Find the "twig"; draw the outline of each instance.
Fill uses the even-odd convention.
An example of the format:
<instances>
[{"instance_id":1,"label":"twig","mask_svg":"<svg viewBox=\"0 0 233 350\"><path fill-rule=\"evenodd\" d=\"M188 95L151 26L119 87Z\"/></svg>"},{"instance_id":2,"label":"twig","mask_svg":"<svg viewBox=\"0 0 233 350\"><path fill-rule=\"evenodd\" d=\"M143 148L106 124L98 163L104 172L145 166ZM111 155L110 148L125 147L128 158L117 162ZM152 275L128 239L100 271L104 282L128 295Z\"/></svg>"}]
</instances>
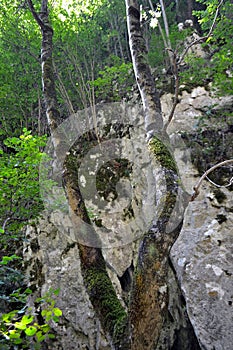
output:
<instances>
[{"instance_id":1,"label":"twig","mask_svg":"<svg viewBox=\"0 0 233 350\"><path fill-rule=\"evenodd\" d=\"M229 159L231 160L226 160L215 165L206 171L201 177L197 183L194 187L193 189L194 191L191 197L190 201L194 201L195 199L199 194L199 189L201 185L203 180L207 177L208 174L217 168L218 168L226 164L233 163L233 159ZM230 181L231 182L232 178Z\"/></svg>"},{"instance_id":2,"label":"twig","mask_svg":"<svg viewBox=\"0 0 233 350\"><path fill-rule=\"evenodd\" d=\"M170 49L166 49L173 53L173 63L172 70L175 82L175 89L174 93L175 93L173 105L169 114L167 122L164 125L164 131L166 130L172 119L177 105L178 103L179 85L179 76L178 71L177 56L177 52Z\"/></svg>"},{"instance_id":3,"label":"twig","mask_svg":"<svg viewBox=\"0 0 233 350\"><path fill-rule=\"evenodd\" d=\"M11 217L8 217L4 222L2 228L3 231L5 231L5 229L7 222L11 220Z\"/></svg>"}]
</instances>

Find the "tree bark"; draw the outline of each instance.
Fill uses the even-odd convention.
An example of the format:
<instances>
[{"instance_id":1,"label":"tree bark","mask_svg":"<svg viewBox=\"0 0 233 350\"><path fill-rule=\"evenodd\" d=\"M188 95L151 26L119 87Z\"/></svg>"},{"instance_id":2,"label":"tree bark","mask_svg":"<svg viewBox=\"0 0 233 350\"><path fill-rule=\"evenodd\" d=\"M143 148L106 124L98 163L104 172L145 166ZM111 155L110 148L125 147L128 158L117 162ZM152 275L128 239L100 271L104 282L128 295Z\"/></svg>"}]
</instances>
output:
<instances>
[{"instance_id":1,"label":"tree bark","mask_svg":"<svg viewBox=\"0 0 233 350\"><path fill-rule=\"evenodd\" d=\"M145 235L140 245L138 257L138 262L135 273L130 306L130 321L132 336L131 350L136 350L155 349L158 341L167 311L168 297L168 266L169 252L179 233L182 225L178 225L173 231L168 233L168 224L177 199L179 178L174 160L169 150L169 139L167 135L162 133L163 123L159 96L147 59L147 55L146 46L144 41L140 24L140 15L138 2L133 0L125 0L126 6L129 42L136 79L143 103L148 145L154 157L162 166L167 185L164 209L159 218Z\"/></svg>"},{"instance_id":2,"label":"tree bark","mask_svg":"<svg viewBox=\"0 0 233 350\"><path fill-rule=\"evenodd\" d=\"M147 56L147 50L140 22L140 9L137 1L131 0L126 0L127 18L128 32L129 40L129 44L131 53L135 76L141 96L142 101L145 113L145 127L147 135L147 141L156 134L161 133L163 128L163 121L162 117L160 100L158 91L157 91L148 61Z\"/></svg>"},{"instance_id":3,"label":"tree bark","mask_svg":"<svg viewBox=\"0 0 233 350\"><path fill-rule=\"evenodd\" d=\"M110 336L117 349L127 326L127 315L117 296L111 281L107 273L105 261L101 249L81 244L77 242L80 254L82 273L85 285L97 316L100 320L105 333ZM27 0L29 8L34 18L40 27L42 35L41 54L43 96L45 101L47 120L54 146L54 163L57 156L59 160L59 152L62 152L62 143L63 137L62 132L55 132L61 121L57 100L56 93L53 59L53 30L49 21L48 0L42 0L41 7L41 12L37 13L31 0ZM70 207L74 216L84 221L89 224L91 224L77 181L76 159L71 151L67 157L64 166L64 184Z\"/></svg>"}]
</instances>

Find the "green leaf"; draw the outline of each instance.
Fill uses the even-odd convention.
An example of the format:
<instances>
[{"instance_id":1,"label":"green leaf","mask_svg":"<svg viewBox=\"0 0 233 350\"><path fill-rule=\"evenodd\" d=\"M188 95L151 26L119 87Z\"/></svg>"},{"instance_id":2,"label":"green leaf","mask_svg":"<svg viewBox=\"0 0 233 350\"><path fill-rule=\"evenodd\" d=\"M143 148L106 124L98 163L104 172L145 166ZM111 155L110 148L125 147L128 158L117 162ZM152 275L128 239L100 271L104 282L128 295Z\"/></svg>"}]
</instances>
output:
<instances>
[{"instance_id":1,"label":"green leaf","mask_svg":"<svg viewBox=\"0 0 233 350\"><path fill-rule=\"evenodd\" d=\"M54 308L53 311L54 315L58 317L62 316L62 311L58 308Z\"/></svg>"},{"instance_id":2,"label":"green leaf","mask_svg":"<svg viewBox=\"0 0 233 350\"><path fill-rule=\"evenodd\" d=\"M53 291L53 294L57 296L59 295L60 291L60 289L57 289Z\"/></svg>"},{"instance_id":3,"label":"green leaf","mask_svg":"<svg viewBox=\"0 0 233 350\"><path fill-rule=\"evenodd\" d=\"M15 326L16 329L25 330L27 328L26 324L21 321L19 322L15 322L14 326Z\"/></svg>"},{"instance_id":4,"label":"green leaf","mask_svg":"<svg viewBox=\"0 0 233 350\"><path fill-rule=\"evenodd\" d=\"M24 331L26 335L30 337L35 335L37 331L37 328L33 326L30 326Z\"/></svg>"},{"instance_id":5,"label":"green leaf","mask_svg":"<svg viewBox=\"0 0 233 350\"><path fill-rule=\"evenodd\" d=\"M38 342L42 342L45 338L45 337L41 331L39 331L36 333L36 337Z\"/></svg>"},{"instance_id":6,"label":"green leaf","mask_svg":"<svg viewBox=\"0 0 233 350\"><path fill-rule=\"evenodd\" d=\"M20 338L21 332L18 332L20 331L13 329L15 330L11 330L10 329L9 334L10 339L16 339Z\"/></svg>"},{"instance_id":7,"label":"green leaf","mask_svg":"<svg viewBox=\"0 0 233 350\"><path fill-rule=\"evenodd\" d=\"M40 327L43 332L43 333L47 333L50 329L50 326L47 324L43 324L45 325L41 325Z\"/></svg>"},{"instance_id":8,"label":"green leaf","mask_svg":"<svg viewBox=\"0 0 233 350\"><path fill-rule=\"evenodd\" d=\"M52 319L55 323L58 323L59 321L59 317L55 316L53 316Z\"/></svg>"},{"instance_id":9,"label":"green leaf","mask_svg":"<svg viewBox=\"0 0 233 350\"><path fill-rule=\"evenodd\" d=\"M48 338L51 339L55 339L55 335L53 334L47 334Z\"/></svg>"},{"instance_id":10,"label":"green leaf","mask_svg":"<svg viewBox=\"0 0 233 350\"><path fill-rule=\"evenodd\" d=\"M5 265L12 261L17 259L21 259L20 257L14 254L15 255L8 256L4 256L2 257L2 261L0 261L1 266L2 265Z\"/></svg>"},{"instance_id":11,"label":"green leaf","mask_svg":"<svg viewBox=\"0 0 233 350\"><path fill-rule=\"evenodd\" d=\"M31 323L33 321L34 317L33 315L24 315L22 318L21 322L26 325Z\"/></svg>"},{"instance_id":12,"label":"green leaf","mask_svg":"<svg viewBox=\"0 0 233 350\"><path fill-rule=\"evenodd\" d=\"M207 38L206 43L208 43L214 38L211 36Z\"/></svg>"}]
</instances>

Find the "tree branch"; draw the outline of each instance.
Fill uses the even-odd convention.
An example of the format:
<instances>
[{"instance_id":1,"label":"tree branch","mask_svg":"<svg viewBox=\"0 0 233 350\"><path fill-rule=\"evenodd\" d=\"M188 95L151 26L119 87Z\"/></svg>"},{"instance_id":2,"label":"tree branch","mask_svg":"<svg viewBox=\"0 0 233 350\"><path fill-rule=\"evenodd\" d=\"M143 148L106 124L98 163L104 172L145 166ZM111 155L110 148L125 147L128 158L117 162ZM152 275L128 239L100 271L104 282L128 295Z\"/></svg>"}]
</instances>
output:
<instances>
[{"instance_id":1,"label":"tree branch","mask_svg":"<svg viewBox=\"0 0 233 350\"><path fill-rule=\"evenodd\" d=\"M28 6L34 18L42 30L46 29L45 28L45 26L43 22L40 18L34 7L34 6L31 0L27 0Z\"/></svg>"},{"instance_id":2,"label":"tree branch","mask_svg":"<svg viewBox=\"0 0 233 350\"><path fill-rule=\"evenodd\" d=\"M174 77L175 83L175 93L173 105L172 107L167 121L164 125L164 131L166 131L168 126L170 123L174 115L175 110L178 103L179 87L179 77L177 59L177 52L170 49L167 49L173 53L173 59L172 57L173 62L172 71Z\"/></svg>"},{"instance_id":3,"label":"tree branch","mask_svg":"<svg viewBox=\"0 0 233 350\"><path fill-rule=\"evenodd\" d=\"M207 176L209 173L218 168L226 164L233 163L233 159L229 159L231 160L226 160L215 165L206 171L201 177L197 183L194 187L193 189L194 191L191 197L190 201L194 201L199 194L199 189L203 181Z\"/></svg>"}]
</instances>

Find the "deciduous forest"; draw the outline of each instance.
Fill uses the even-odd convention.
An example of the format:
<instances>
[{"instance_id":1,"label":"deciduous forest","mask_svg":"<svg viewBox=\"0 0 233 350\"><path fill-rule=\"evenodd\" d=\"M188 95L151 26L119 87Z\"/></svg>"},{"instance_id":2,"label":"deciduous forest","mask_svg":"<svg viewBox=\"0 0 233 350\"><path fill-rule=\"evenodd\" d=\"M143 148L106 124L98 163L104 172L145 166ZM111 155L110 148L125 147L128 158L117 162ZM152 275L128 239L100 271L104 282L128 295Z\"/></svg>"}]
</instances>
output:
<instances>
[{"instance_id":1,"label":"deciduous forest","mask_svg":"<svg viewBox=\"0 0 233 350\"><path fill-rule=\"evenodd\" d=\"M233 179L233 122L233 5L231 0L163 0L157 1L107 0L1 0L0 9L0 283L0 349L51 349L200 350L230 350L230 320L232 316L232 253L233 205L232 201ZM200 256L203 252L205 269L211 269L216 279L207 280ZM192 280L205 287L206 300ZM200 260L199 274L193 276L191 266L197 266Z\"/></svg>"}]
</instances>

